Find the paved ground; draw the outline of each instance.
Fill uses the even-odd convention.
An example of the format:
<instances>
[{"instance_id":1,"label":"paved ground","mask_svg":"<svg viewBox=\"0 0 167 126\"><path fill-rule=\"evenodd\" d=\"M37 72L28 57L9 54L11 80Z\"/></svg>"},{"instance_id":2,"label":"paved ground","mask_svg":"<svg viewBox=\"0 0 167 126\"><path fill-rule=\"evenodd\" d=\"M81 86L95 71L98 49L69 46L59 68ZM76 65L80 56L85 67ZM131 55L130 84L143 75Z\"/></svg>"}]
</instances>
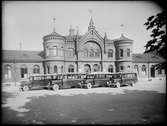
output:
<instances>
[{"instance_id":1,"label":"paved ground","mask_svg":"<svg viewBox=\"0 0 167 126\"><path fill-rule=\"evenodd\" d=\"M60 90L57 92L46 90L34 90L26 92L19 92L16 87L7 87L3 88L2 105L2 122L6 124L16 123L19 124L65 124L115 124L130 124L157 123L161 122L165 120L164 112L165 112L166 81L167 80L163 80L156 79L152 81L143 80L139 81L134 87L108 88L79 89L70 89Z\"/></svg>"}]
</instances>

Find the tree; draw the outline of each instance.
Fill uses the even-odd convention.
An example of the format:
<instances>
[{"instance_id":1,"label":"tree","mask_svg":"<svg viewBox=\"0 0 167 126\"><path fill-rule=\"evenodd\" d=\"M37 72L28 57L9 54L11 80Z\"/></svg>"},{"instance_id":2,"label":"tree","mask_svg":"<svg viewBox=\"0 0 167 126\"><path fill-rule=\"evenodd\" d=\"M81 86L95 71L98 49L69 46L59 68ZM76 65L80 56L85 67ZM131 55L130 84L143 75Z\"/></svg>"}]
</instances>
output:
<instances>
[{"instance_id":1,"label":"tree","mask_svg":"<svg viewBox=\"0 0 167 126\"><path fill-rule=\"evenodd\" d=\"M147 20L147 22L143 25L145 25L147 30L151 30L152 34L150 35L152 38L153 39L149 40L145 46L145 50L144 54L145 53L153 52L160 56L166 60L167 56L166 38L166 11L164 11L162 12L157 14L157 15L149 17ZM166 61L162 63L156 65L156 69L162 68L166 68Z\"/></svg>"}]
</instances>

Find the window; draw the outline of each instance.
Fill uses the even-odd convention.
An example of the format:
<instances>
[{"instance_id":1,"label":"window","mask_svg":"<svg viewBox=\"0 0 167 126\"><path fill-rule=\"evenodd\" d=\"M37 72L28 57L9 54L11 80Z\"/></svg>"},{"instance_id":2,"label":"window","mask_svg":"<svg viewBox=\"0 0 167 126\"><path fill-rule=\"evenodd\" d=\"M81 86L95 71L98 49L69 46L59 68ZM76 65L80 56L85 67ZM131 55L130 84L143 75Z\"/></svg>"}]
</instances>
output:
<instances>
[{"instance_id":1,"label":"window","mask_svg":"<svg viewBox=\"0 0 167 126\"><path fill-rule=\"evenodd\" d=\"M21 78L27 78L28 71L26 67L27 66L23 66L22 68L20 68L21 73L20 71L21 75Z\"/></svg>"},{"instance_id":2,"label":"window","mask_svg":"<svg viewBox=\"0 0 167 126\"><path fill-rule=\"evenodd\" d=\"M5 65L4 70L5 79L11 79L11 71L12 67L9 65Z\"/></svg>"},{"instance_id":3,"label":"window","mask_svg":"<svg viewBox=\"0 0 167 126\"><path fill-rule=\"evenodd\" d=\"M160 67L158 70L158 74L162 74L162 69Z\"/></svg>"},{"instance_id":4,"label":"window","mask_svg":"<svg viewBox=\"0 0 167 126\"><path fill-rule=\"evenodd\" d=\"M89 56L92 57L94 56L94 50L92 49L90 49Z\"/></svg>"},{"instance_id":5,"label":"window","mask_svg":"<svg viewBox=\"0 0 167 126\"><path fill-rule=\"evenodd\" d=\"M51 67L47 66L48 75L50 72L50 68Z\"/></svg>"},{"instance_id":6,"label":"window","mask_svg":"<svg viewBox=\"0 0 167 126\"><path fill-rule=\"evenodd\" d=\"M88 50L86 49L84 49L84 57L88 57Z\"/></svg>"},{"instance_id":7,"label":"window","mask_svg":"<svg viewBox=\"0 0 167 126\"><path fill-rule=\"evenodd\" d=\"M53 56L56 56L57 54L57 46L54 46L53 49Z\"/></svg>"},{"instance_id":8,"label":"window","mask_svg":"<svg viewBox=\"0 0 167 126\"><path fill-rule=\"evenodd\" d=\"M57 67L58 66L54 65L54 73L55 73L59 72L57 71Z\"/></svg>"},{"instance_id":9,"label":"window","mask_svg":"<svg viewBox=\"0 0 167 126\"><path fill-rule=\"evenodd\" d=\"M113 50L112 49L108 49L108 58L114 57L113 56Z\"/></svg>"},{"instance_id":10,"label":"window","mask_svg":"<svg viewBox=\"0 0 167 126\"><path fill-rule=\"evenodd\" d=\"M127 49L127 55L129 58L130 54L130 49Z\"/></svg>"},{"instance_id":11,"label":"window","mask_svg":"<svg viewBox=\"0 0 167 126\"><path fill-rule=\"evenodd\" d=\"M63 73L63 66L61 66L61 73Z\"/></svg>"},{"instance_id":12,"label":"window","mask_svg":"<svg viewBox=\"0 0 167 126\"><path fill-rule=\"evenodd\" d=\"M40 72L40 67L38 65L34 65L33 70L34 75L35 74L39 74Z\"/></svg>"},{"instance_id":13,"label":"window","mask_svg":"<svg viewBox=\"0 0 167 126\"><path fill-rule=\"evenodd\" d=\"M75 56L74 55L74 49L73 48L69 48L69 52L68 56L71 57Z\"/></svg>"},{"instance_id":14,"label":"window","mask_svg":"<svg viewBox=\"0 0 167 126\"><path fill-rule=\"evenodd\" d=\"M123 57L123 49L120 49L120 57Z\"/></svg>"},{"instance_id":15,"label":"window","mask_svg":"<svg viewBox=\"0 0 167 126\"><path fill-rule=\"evenodd\" d=\"M142 69L142 74L146 74L146 66L144 65L142 65L141 71Z\"/></svg>"},{"instance_id":16,"label":"window","mask_svg":"<svg viewBox=\"0 0 167 126\"><path fill-rule=\"evenodd\" d=\"M124 68L123 66L120 66L120 67L121 72Z\"/></svg>"},{"instance_id":17,"label":"window","mask_svg":"<svg viewBox=\"0 0 167 126\"><path fill-rule=\"evenodd\" d=\"M96 49L95 53L95 57L100 57L100 50L98 49Z\"/></svg>"},{"instance_id":18,"label":"window","mask_svg":"<svg viewBox=\"0 0 167 126\"><path fill-rule=\"evenodd\" d=\"M111 65L109 65L108 69L109 70L107 71L112 73L113 71L113 66Z\"/></svg>"},{"instance_id":19,"label":"window","mask_svg":"<svg viewBox=\"0 0 167 126\"><path fill-rule=\"evenodd\" d=\"M74 66L73 65L69 65L68 70L68 72L74 72Z\"/></svg>"},{"instance_id":20,"label":"window","mask_svg":"<svg viewBox=\"0 0 167 126\"><path fill-rule=\"evenodd\" d=\"M137 73L139 73L139 70L138 65L134 65L134 68Z\"/></svg>"},{"instance_id":21,"label":"window","mask_svg":"<svg viewBox=\"0 0 167 126\"><path fill-rule=\"evenodd\" d=\"M57 46L52 46L54 47L48 47L48 53L47 51L48 54L46 55L53 56L57 56L58 52L57 51Z\"/></svg>"},{"instance_id":22,"label":"window","mask_svg":"<svg viewBox=\"0 0 167 126\"><path fill-rule=\"evenodd\" d=\"M94 64L93 67L93 71L95 72L100 71L100 66L98 64Z\"/></svg>"}]
</instances>

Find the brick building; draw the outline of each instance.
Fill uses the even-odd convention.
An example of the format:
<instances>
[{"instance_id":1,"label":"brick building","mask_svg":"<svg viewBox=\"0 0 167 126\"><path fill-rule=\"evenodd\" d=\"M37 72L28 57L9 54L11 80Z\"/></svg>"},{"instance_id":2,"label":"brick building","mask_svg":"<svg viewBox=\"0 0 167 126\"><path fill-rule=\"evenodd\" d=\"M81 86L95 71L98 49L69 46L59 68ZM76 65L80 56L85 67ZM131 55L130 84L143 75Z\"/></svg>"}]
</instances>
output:
<instances>
[{"instance_id":1,"label":"brick building","mask_svg":"<svg viewBox=\"0 0 167 126\"><path fill-rule=\"evenodd\" d=\"M155 70L153 66L158 63L164 62L165 60L157 55L151 54L133 54L133 43L134 41L126 37L122 33L120 38L112 40L108 39L105 33L104 37L99 34L94 25L92 18L89 23L88 30L84 35L80 35L78 30L76 31L72 28L69 29L69 36L64 36L59 34L53 30L53 32L43 37L43 51L25 51L7 50L3 50L3 54L2 73L3 82L19 82L20 79L28 77L29 74L57 73L78 72L93 72L97 71L120 72L128 71L131 72L137 72L140 77L161 77L165 76L165 70Z\"/></svg>"}]
</instances>

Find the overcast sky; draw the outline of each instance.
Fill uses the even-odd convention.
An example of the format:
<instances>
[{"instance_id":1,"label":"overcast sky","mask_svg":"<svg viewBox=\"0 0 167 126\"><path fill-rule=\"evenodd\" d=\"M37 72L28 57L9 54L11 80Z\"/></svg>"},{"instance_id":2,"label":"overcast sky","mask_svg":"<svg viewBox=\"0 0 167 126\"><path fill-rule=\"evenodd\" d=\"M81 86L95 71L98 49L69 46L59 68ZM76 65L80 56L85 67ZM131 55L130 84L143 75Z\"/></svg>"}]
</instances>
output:
<instances>
[{"instance_id":1,"label":"overcast sky","mask_svg":"<svg viewBox=\"0 0 167 126\"><path fill-rule=\"evenodd\" d=\"M114 39L120 37L122 31L126 37L134 40L133 49L133 53L142 53L144 50L144 46L150 38L150 33L143 24L147 21L147 18L158 13L162 11L161 7L155 3L146 1L138 1L130 2L132 1L117 2L113 1L101 2L95 1L97 2L84 1L86 2L66 2L68 1L60 2L39 2L35 1L31 2L26 1L20 2L11 2L3 2L2 18L3 40L2 48L6 50L19 50L19 43L22 42L22 50L43 50L43 42L42 37L52 32L54 27L53 18L56 18L55 24L56 32L62 35L68 35L69 31L70 25L74 28L79 27L80 34L83 34L87 32L90 19L91 15L88 11L89 9L93 9L92 15L95 27L99 33L103 38L105 31L109 39ZM124 24L123 30L121 30L120 24Z\"/></svg>"}]
</instances>

